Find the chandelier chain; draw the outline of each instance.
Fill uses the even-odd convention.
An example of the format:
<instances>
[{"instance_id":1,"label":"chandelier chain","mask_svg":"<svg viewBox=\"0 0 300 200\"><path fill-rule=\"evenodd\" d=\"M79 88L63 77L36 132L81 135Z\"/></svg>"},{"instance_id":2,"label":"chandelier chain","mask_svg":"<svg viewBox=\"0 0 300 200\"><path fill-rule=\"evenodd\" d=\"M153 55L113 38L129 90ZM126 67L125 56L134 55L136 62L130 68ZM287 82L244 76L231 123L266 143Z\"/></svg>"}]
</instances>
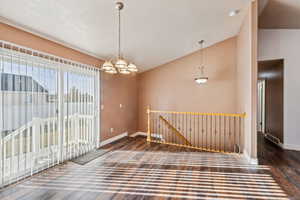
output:
<instances>
[{"instance_id":1,"label":"chandelier chain","mask_svg":"<svg viewBox=\"0 0 300 200\"><path fill-rule=\"evenodd\" d=\"M118 9L118 57L121 58L121 16L120 9Z\"/></svg>"},{"instance_id":2,"label":"chandelier chain","mask_svg":"<svg viewBox=\"0 0 300 200\"><path fill-rule=\"evenodd\" d=\"M117 59L115 60L112 59L108 61L105 61L102 66L102 70L108 73L113 74L121 73L122 74L127 74L134 73L138 71L137 67L131 62L126 61L123 57L122 59L121 44L121 11L124 7L124 4L121 2L116 2L116 7L115 7L118 11L118 28L117 26L118 33L118 39L117 54Z\"/></svg>"}]
</instances>

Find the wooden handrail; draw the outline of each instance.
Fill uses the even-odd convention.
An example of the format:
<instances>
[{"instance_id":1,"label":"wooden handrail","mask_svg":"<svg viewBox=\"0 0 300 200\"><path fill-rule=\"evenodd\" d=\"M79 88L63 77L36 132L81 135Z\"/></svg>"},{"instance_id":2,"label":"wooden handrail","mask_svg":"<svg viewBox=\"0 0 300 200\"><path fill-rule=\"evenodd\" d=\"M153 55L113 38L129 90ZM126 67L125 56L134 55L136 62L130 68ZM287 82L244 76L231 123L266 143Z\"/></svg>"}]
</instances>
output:
<instances>
[{"instance_id":1,"label":"wooden handrail","mask_svg":"<svg viewBox=\"0 0 300 200\"><path fill-rule=\"evenodd\" d=\"M239 153L243 153L239 150L243 148L244 128L244 124L246 113L241 114L233 113L234 114L226 113L184 112L151 110L149 106L147 108L147 125L148 123L147 139L148 143L158 143L183 147L212 152L233 153L237 153L237 148ZM162 138L157 138L151 137L151 134L160 135ZM182 126L182 130L176 128ZM188 130L188 134L184 132Z\"/></svg>"},{"instance_id":2,"label":"wooden handrail","mask_svg":"<svg viewBox=\"0 0 300 200\"><path fill-rule=\"evenodd\" d=\"M164 118L160 115L159 117L162 121L166 123L169 128L174 132L175 132L176 135L184 141L184 144L192 146L192 145L179 131L174 127Z\"/></svg>"},{"instance_id":3,"label":"wooden handrail","mask_svg":"<svg viewBox=\"0 0 300 200\"><path fill-rule=\"evenodd\" d=\"M197 115L214 116L221 116L236 117L240 117L244 118L246 117L246 113L241 114L237 114L223 113L207 113L191 112L185 112L169 111L165 111L153 110L149 110L150 113L159 113L176 114L182 114Z\"/></svg>"}]
</instances>

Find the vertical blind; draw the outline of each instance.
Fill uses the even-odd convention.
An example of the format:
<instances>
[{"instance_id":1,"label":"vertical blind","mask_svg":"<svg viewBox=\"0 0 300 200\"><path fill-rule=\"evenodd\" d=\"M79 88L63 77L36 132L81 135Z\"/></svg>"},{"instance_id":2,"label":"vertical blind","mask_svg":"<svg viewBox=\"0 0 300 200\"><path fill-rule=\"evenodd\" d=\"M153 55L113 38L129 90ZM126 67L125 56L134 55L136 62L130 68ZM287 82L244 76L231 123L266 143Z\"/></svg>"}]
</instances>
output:
<instances>
[{"instance_id":1,"label":"vertical blind","mask_svg":"<svg viewBox=\"0 0 300 200\"><path fill-rule=\"evenodd\" d=\"M0 186L4 186L11 183L62 162L81 155L99 146L99 111L100 71L95 67L82 64L23 47L10 43L4 41L0 41L0 151Z\"/></svg>"}]
</instances>

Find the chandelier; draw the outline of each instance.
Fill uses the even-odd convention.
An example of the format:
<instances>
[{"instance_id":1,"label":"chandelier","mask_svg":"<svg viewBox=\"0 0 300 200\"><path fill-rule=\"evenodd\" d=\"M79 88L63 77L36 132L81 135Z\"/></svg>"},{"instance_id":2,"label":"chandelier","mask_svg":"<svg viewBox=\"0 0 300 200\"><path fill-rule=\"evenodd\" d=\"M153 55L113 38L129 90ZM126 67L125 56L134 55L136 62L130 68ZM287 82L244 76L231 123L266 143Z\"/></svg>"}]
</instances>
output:
<instances>
[{"instance_id":1,"label":"chandelier","mask_svg":"<svg viewBox=\"0 0 300 200\"><path fill-rule=\"evenodd\" d=\"M133 73L138 71L136 65L131 62L126 61L121 55L121 11L124 7L124 4L121 2L117 2L116 4L116 8L118 12L118 55L116 59L112 59L104 62L104 63L102 66L102 70L107 73L114 74L120 73L121 74L128 74Z\"/></svg>"},{"instance_id":2,"label":"chandelier","mask_svg":"<svg viewBox=\"0 0 300 200\"><path fill-rule=\"evenodd\" d=\"M203 56L203 46L204 40L200 40L202 41L199 41L200 46L201 44L201 66L199 68L200 72L201 70L201 75L198 77L197 77L194 79L197 84L203 84L207 82L208 81L208 77L204 75L204 71Z\"/></svg>"}]
</instances>

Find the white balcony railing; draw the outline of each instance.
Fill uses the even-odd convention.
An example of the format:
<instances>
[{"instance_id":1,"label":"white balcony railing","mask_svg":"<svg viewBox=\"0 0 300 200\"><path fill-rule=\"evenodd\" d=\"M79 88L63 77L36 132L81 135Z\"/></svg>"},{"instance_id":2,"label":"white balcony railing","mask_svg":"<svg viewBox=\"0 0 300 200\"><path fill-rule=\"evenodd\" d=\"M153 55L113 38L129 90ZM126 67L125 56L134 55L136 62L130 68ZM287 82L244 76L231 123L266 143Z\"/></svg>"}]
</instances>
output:
<instances>
[{"instance_id":1,"label":"white balcony railing","mask_svg":"<svg viewBox=\"0 0 300 200\"><path fill-rule=\"evenodd\" d=\"M87 152L96 147L96 144L93 132L94 115L83 115L75 114L64 118L63 134L59 132L59 125L57 118L36 118L4 137L0 137L0 165L1 169L0 174L0 186L4 186L14 182L62 162L76 157L86 153Z\"/></svg>"}]
</instances>

